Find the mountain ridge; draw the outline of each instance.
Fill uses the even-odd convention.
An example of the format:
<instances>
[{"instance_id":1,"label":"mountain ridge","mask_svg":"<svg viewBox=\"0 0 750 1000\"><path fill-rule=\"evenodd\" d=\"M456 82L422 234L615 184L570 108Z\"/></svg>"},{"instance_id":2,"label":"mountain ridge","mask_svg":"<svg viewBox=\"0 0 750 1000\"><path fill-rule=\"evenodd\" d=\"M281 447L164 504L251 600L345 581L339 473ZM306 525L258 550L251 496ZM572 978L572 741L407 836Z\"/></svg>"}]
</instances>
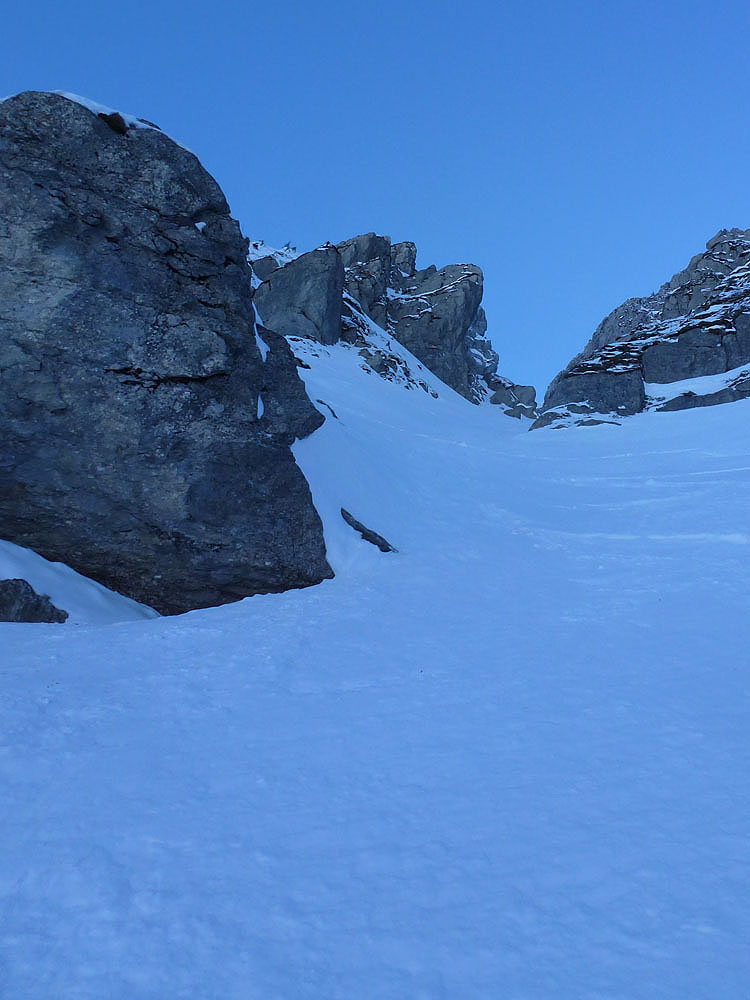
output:
<instances>
[{"instance_id":1,"label":"mountain ridge","mask_svg":"<svg viewBox=\"0 0 750 1000\"><path fill-rule=\"evenodd\" d=\"M665 410L730 402L750 394L744 368L750 364L750 230L724 229L707 241L706 248L651 295L629 299L603 319L584 348L548 386L539 415L532 428L614 421L648 409ZM705 393L697 382L694 391L683 385L678 393L670 393L669 384L725 374L725 383Z\"/></svg>"}]
</instances>

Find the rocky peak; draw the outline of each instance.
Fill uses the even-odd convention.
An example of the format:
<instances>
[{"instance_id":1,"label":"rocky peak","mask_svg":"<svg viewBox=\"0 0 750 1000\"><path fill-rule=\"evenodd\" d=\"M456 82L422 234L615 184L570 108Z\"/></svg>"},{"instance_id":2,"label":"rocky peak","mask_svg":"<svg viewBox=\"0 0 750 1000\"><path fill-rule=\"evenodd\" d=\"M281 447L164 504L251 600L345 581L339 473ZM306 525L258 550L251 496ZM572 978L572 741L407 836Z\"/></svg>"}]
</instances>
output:
<instances>
[{"instance_id":1,"label":"rocky peak","mask_svg":"<svg viewBox=\"0 0 750 1000\"><path fill-rule=\"evenodd\" d=\"M497 374L498 357L486 335L488 321L481 306L484 279L480 268L466 263L439 268L432 265L420 270L416 269L417 249L413 242L392 243L390 237L370 232L322 249L329 255L326 267L306 254L280 268L265 255L252 263L259 281L255 303L264 322L287 335L307 336L329 345L334 340L333 317L337 308L341 324L339 335L363 349L367 357L376 356L382 373L402 368L395 355L385 362L382 357L382 344L373 351L362 315L409 350L428 370L473 403L489 400L511 416L533 416L536 412L534 387L519 387ZM329 319L324 325L320 317L325 312Z\"/></svg>"},{"instance_id":2,"label":"rocky peak","mask_svg":"<svg viewBox=\"0 0 750 1000\"><path fill-rule=\"evenodd\" d=\"M606 345L618 340L629 338L638 328L647 324L684 315L704 305L719 281L737 266L750 260L750 230L723 229L707 242L705 251L693 257L687 266L649 296L629 299L603 319L581 354L587 358Z\"/></svg>"},{"instance_id":3,"label":"rocky peak","mask_svg":"<svg viewBox=\"0 0 750 1000\"><path fill-rule=\"evenodd\" d=\"M525 403L513 392L514 383L498 375L498 356L487 336L487 320L481 304L483 293L483 274L479 267L469 264L450 265L439 269L433 265L420 270L416 268L417 248L413 242L390 243L384 236L375 244L371 234L347 242L358 246L358 261L356 267L346 269L347 288L354 298L358 297L368 315L382 326L443 381L471 401L477 403L487 399L512 416L533 416L535 412L535 395L533 387L519 387ZM377 273L379 280L377 297L362 296L362 273L364 267L368 274ZM376 249L381 256L377 263L365 259L370 249Z\"/></svg>"},{"instance_id":4,"label":"rocky peak","mask_svg":"<svg viewBox=\"0 0 750 1000\"><path fill-rule=\"evenodd\" d=\"M707 242L705 251L693 257L687 266L648 297L629 299L604 319L585 348L551 384L546 393L542 413L534 426L610 422L646 409L668 410L731 401L746 395L747 373L741 370L750 363L750 230L722 230ZM682 384L713 377L714 382Z\"/></svg>"}]
</instances>

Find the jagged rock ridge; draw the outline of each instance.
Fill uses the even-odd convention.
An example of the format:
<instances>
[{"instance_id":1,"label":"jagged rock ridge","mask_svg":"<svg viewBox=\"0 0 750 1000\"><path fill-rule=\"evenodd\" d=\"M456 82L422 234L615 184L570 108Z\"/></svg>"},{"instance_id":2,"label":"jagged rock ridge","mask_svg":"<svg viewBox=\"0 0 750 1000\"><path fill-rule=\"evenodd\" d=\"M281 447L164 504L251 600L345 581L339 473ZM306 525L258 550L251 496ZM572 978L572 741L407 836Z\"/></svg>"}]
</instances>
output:
<instances>
[{"instance_id":1,"label":"jagged rock ridge","mask_svg":"<svg viewBox=\"0 0 750 1000\"><path fill-rule=\"evenodd\" d=\"M359 346L366 361L386 378L398 363L395 358L369 344L363 315L399 342L442 381L475 404L487 399L512 416L534 416L536 395L532 386L519 386L497 373L498 357L486 335L488 321L482 308L483 274L475 265L453 265L439 269L432 265L418 271L416 245L410 242L392 243L389 237L369 233L289 259L289 248L280 254L268 253L261 243L255 244L250 256L256 279L255 303L263 322L290 336L310 337L328 345L341 338Z\"/></svg>"},{"instance_id":2,"label":"jagged rock ridge","mask_svg":"<svg viewBox=\"0 0 750 1000\"><path fill-rule=\"evenodd\" d=\"M614 421L647 409L672 410L730 402L750 395L750 230L722 230L706 244L706 251L693 257L688 266L650 296L628 300L603 320L585 348L549 386L539 418L533 427Z\"/></svg>"},{"instance_id":3,"label":"jagged rock ridge","mask_svg":"<svg viewBox=\"0 0 750 1000\"><path fill-rule=\"evenodd\" d=\"M285 339L271 334L256 343L246 243L218 185L194 156L150 124L95 111L61 95L28 92L0 103L0 516L3 537L66 564L110 587L167 613L221 603L255 593L313 584L330 575L320 522L306 482L291 453L289 444L324 421L308 400Z\"/></svg>"}]
</instances>

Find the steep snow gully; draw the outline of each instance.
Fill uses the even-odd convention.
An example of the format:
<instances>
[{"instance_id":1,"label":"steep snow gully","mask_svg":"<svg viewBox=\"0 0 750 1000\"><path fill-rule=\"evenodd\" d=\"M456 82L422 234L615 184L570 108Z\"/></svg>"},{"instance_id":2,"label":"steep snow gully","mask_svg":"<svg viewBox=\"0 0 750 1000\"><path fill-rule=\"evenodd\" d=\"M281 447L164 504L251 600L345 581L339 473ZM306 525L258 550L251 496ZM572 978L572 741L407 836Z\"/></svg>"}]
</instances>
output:
<instances>
[{"instance_id":1,"label":"steep snow gully","mask_svg":"<svg viewBox=\"0 0 750 1000\"><path fill-rule=\"evenodd\" d=\"M309 351L304 372L311 398L325 401L326 424L294 449L323 519L333 581L173 618L131 620L123 603L88 625L2 625L0 763L4 802L0 859L0 996L27 1000L211 998L310 1000L441 998L621 1000L738 1000L750 984L750 808L747 791L750 721L748 692L750 465L746 440L750 403L632 417L623 425L534 432L448 392L437 398L364 372L357 352L343 344ZM342 506L399 549L384 555L343 522ZM81 597L76 621L93 621Z\"/></svg>"}]
</instances>

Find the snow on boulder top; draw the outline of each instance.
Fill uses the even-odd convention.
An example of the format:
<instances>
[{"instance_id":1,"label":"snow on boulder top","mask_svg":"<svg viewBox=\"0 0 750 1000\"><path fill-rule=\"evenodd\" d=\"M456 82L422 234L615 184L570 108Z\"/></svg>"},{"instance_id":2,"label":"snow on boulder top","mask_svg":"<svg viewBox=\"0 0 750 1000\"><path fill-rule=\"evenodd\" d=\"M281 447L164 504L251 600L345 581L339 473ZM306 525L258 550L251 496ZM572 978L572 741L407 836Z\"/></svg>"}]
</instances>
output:
<instances>
[{"instance_id":1,"label":"snow on boulder top","mask_svg":"<svg viewBox=\"0 0 750 1000\"><path fill-rule=\"evenodd\" d=\"M109 107L82 96L59 90L54 93L86 108L99 117L120 116L128 128L143 129L154 129L162 131L157 125L139 117Z\"/></svg>"},{"instance_id":2,"label":"snow on boulder top","mask_svg":"<svg viewBox=\"0 0 750 1000\"><path fill-rule=\"evenodd\" d=\"M189 148L167 133L158 125L147 119L102 104L84 96L61 90L41 91L62 97L85 108L98 117L106 121L116 131L143 130L160 132L187 151L192 152ZM20 95L20 93L8 95L0 99L0 104Z\"/></svg>"}]
</instances>

